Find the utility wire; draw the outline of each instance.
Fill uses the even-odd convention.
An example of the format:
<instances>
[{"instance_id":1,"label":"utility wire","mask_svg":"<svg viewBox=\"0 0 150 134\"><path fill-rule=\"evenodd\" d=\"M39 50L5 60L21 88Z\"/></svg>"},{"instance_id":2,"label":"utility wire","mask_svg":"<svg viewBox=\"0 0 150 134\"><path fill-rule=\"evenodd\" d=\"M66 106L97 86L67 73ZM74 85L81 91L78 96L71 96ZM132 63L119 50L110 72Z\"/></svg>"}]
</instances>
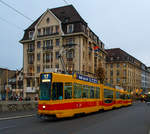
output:
<instances>
[{"instance_id":1,"label":"utility wire","mask_svg":"<svg viewBox=\"0 0 150 134\"><path fill-rule=\"evenodd\" d=\"M7 23L8 24L12 25L12 26L16 27L16 28L21 30L24 31L23 29L15 24L10 22L6 20L1 17L0 16L0 20L2 20L2 21Z\"/></svg>"},{"instance_id":2,"label":"utility wire","mask_svg":"<svg viewBox=\"0 0 150 134\"><path fill-rule=\"evenodd\" d=\"M66 3L65 4L69 5L69 4L66 0L62 0Z\"/></svg>"},{"instance_id":3,"label":"utility wire","mask_svg":"<svg viewBox=\"0 0 150 134\"><path fill-rule=\"evenodd\" d=\"M24 17L32 22L34 21L28 17L16 9L11 6L5 2L1 0L0 1L1 3L10 8L16 12Z\"/></svg>"}]
</instances>

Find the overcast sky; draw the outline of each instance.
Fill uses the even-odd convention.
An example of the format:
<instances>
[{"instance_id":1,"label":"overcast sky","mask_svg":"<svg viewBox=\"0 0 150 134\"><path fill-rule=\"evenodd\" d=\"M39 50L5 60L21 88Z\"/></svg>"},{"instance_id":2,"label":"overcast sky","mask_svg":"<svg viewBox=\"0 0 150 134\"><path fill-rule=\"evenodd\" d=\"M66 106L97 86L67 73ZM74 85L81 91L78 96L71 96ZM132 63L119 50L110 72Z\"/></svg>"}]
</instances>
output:
<instances>
[{"instance_id":1,"label":"overcast sky","mask_svg":"<svg viewBox=\"0 0 150 134\"><path fill-rule=\"evenodd\" d=\"M87 22L89 26L99 37L105 44L105 49L112 48L120 48L124 50L128 53L144 63L145 65L150 66L150 44L149 46L150 38L150 0L94 0L90 1L86 0L66 0L69 4L73 4L83 19ZM32 24L32 22L20 15L15 12L0 2L0 67L12 69L21 69L23 64L23 48L19 41L23 37L24 29L25 29ZM62 0L2 0L33 20L36 20L42 13L46 11L47 8L53 8L66 5L66 3Z\"/></svg>"}]
</instances>

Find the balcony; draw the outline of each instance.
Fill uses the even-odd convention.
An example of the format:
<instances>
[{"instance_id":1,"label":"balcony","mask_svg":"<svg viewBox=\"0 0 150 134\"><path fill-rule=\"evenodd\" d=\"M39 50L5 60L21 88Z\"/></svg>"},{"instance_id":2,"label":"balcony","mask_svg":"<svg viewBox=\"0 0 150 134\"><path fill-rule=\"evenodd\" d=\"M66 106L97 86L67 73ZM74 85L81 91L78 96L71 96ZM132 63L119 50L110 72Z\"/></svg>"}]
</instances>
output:
<instances>
[{"instance_id":1,"label":"balcony","mask_svg":"<svg viewBox=\"0 0 150 134\"><path fill-rule=\"evenodd\" d=\"M24 76L24 78L30 78L28 77L32 78L30 77L35 77L35 73L25 73Z\"/></svg>"},{"instance_id":2,"label":"balcony","mask_svg":"<svg viewBox=\"0 0 150 134\"><path fill-rule=\"evenodd\" d=\"M51 61L50 60L50 59L46 59L46 63Z\"/></svg>"},{"instance_id":3,"label":"balcony","mask_svg":"<svg viewBox=\"0 0 150 134\"><path fill-rule=\"evenodd\" d=\"M27 73L27 76L33 76L35 74L31 73Z\"/></svg>"},{"instance_id":4,"label":"balcony","mask_svg":"<svg viewBox=\"0 0 150 134\"><path fill-rule=\"evenodd\" d=\"M53 46L46 46L48 47L43 47L44 52L45 51L54 49L53 48Z\"/></svg>"},{"instance_id":5,"label":"balcony","mask_svg":"<svg viewBox=\"0 0 150 134\"><path fill-rule=\"evenodd\" d=\"M34 61L28 61L28 64L32 65L33 63L34 65Z\"/></svg>"},{"instance_id":6,"label":"balcony","mask_svg":"<svg viewBox=\"0 0 150 134\"><path fill-rule=\"evenodd\" d=\"M26 93L35 93L36 91L35 87L27 87L26 89Z\"/></svg>"},{"instance_id":7,"label":"balcony","mask_svg":"<svg viewBox=\"0 0 150 134\"><path fill-rule=\"evenodd\" d=\"M58 33L60 32L57 32L53 33L45 34L41 35L37 35L38 39L39 37L52 36L60 34Z\"/></svg>"},{"instance_id":8,"label":"balcony","mask_svg":"<svg viewBox=\"0 0 150 134\"><path fill-rule=\"evenodd\" d=\"M50 60L50 59L43 59L43 63L53 62Z\"/></svg>"},{"instance_id":9,"label":"balcony","mask_svg":"<svg viewBox=\"0 0 150 134\"><path fill-rule=\"evenodd\" d=\"M34 48L30 49L27 49L28 54L29 53L33 53L34 52Z\"/></svg>"},{"instance_id":10,"label":"balcony","mask_svg":"<svg viewBox=\"0 0 150 134\"><path fill-rule=\"evenodd\" d=\"M67 43L69 44L64 44L63 46L64 48L76 46L78 44L72 43Z\"/></svg>"}]
</instances>

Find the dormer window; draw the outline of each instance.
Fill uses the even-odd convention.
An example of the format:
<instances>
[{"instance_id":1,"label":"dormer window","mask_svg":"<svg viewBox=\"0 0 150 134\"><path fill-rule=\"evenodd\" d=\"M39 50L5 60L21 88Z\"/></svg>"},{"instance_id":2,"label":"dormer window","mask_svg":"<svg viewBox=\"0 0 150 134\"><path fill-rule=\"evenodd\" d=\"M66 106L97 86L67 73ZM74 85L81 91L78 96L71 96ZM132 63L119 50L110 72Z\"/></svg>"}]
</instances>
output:
<instances>
[{"instance_id":1,"label":"dormer window","mask_svg":"<svg viewBox=\"0 0 150 134\"><path fill-rule=\"evenodd\" d=\"M67 33L72 33L74 30L74 25L73 24L69 24L68 26L67 24Z\"/></svg>"},{"instance_id":2,"label":"dormer window","mask_svg":"<svg viewBox=\"0 0 150 134\"><path fill-rule=\"evenodd\" d=\"M69 22L69 18L67 17L68 18L64 18L64 22L67 23Z\"/></svg>"},{"instance_id":3,"label":"dormer window","mask_svg":"<svg viewBox=\"0 0 150 134\"><path fill-rule=\"evenodd\" d=\"M32 39L33 37L34 31L29 31L29 39Z\"/></svg>"},{"instance_id":4,"label":"dormer window","mask_svg":"<svg viewBox=\"0 0 150 134\"><path fill-rule=\"evenodd\" d=\"M82 25L83 32L86 33L86 29L85 25Z\"/></svg>"}]
</instances>

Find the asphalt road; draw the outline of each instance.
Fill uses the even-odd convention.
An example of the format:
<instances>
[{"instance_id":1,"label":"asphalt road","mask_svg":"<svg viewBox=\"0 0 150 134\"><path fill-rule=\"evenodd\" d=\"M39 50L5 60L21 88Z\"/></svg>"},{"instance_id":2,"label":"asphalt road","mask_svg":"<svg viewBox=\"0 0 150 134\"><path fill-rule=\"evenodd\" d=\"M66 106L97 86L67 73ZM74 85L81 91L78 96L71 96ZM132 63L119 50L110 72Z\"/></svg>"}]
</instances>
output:
<instances>
[{"instance_id":1,"label":"asphalt road","mask_svg":"<svg viewBox=\"0 0 150 134\"><path fill-rule=\"evenodd\" d=\"M88 116L73 118L57 120L58 121L41 121L35 117L35 116L22 118L6 120L0 120L0 134L150 134L150 105L147 105L143 103L137 103L132 106L113 110L104 112L100 112L88 115Z\"/></svg>"}]
</instances>

